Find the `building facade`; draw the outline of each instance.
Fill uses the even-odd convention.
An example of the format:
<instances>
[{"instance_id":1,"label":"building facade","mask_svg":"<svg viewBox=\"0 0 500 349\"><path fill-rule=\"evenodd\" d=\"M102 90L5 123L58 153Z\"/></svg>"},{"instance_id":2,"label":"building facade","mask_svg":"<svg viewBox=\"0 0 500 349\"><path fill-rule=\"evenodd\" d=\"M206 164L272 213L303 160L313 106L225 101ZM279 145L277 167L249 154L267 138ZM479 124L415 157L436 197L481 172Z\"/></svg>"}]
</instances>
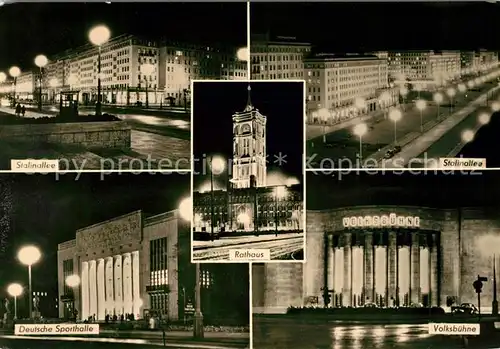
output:
<instances>
[{"instance_id":1,"label":"building facade","mask_svg":"<svg viewBox=\"0 0 500 349\"><path fill-rule=\"evenodd\" d=\"M203 232L210 232L213 222L214 230L218 232L223 228L227 231L299 231L303 230L303 190L302 185L293 185L291 186L272 186L222 190L214 191L213 195L209 192L195 192L193 197L194 217L194 231ZM214 209L213 219L211 208L213 203Z\"/></svg>"},{"instance_id":2,"label":"building facade","mask_svg":"<svg viewBox=\"0 0 500 349\"><path fill-rule=\"evenodd\" d=\"M476 303L477 295L472 285L478 275L489 277L482 294L481 311L485 313L490 312L493 299L493 256L500 241L500 219L489 210L476 208L438 209L419 207L387 206L368 206L307 212L307 262L302 265L265 265L254 267L253 290L254 313L284 313L289 306L361 307L368 303L375 303L378 307L399 306L409 306L416 304L446 307L450 299L457 303ZM325 291L330 295L330 302L325 305Z\"/></svg>"},{"instance_id":3,"label":"building facade","mask_svg":"<svg viewBox=\"0 0 500 349\"><path fill-rule=\"evenodd\" d=\"M448 81L460 76L461 64L461 53L458 51L389 51L387 60L390 79L398 83L410 83L418 88L422 90L430 90L443 85Z\"/></svg>"},{"instance_id":4,"label":"building facade","mask_svg":"<svg viewBox=\"0 0 500 349\"><path fill-rule=\"evenodd\" d=\"M81 229L76 232L76 239L58 245L58 272L60 303L59 317L67 317L66 309L73 307L78 311L80 319L94 317L98 320L104 320L106 316L133 314L135 318L142 318L147 313L160 314L174 320L178 319L180 314L179 303L179 253L180 235L189 236L189 226L178 217L178 212L174 211L151 217L145 218L140 210L117 218ZM64 282L69 275L79 275L81 284L73 289Z\"/></svg>"},{"instance_id":5,"label":"building facade","mask_svg":"<svg viewBox=\"0 0 500 349\"><path fill-rule=\"evenodd\" d=\"M242 188L249 188L253 185L261 187L266 185L267 168L266 161L266 128L267 118L252 105L251 98L251 87L249 84L247 105L243 111L235 113L232 117L233 123L233 151L232 172L233 176L231 180L232 185L235 189ZM256 183L250 183L253 179Z\"/></svg>"},{"instance_id":6,"label":"building facade","mask_svg":"<svg viewBox=\"0 0 500 349\"><path fill-rule=\"evenodd\" d=\"M311 52L311 44L298 42L296 38L279 36L273 39L269 35L253 36L250 50L251 70L251 79L261 80L282 79L289 79L298 80L304 78L304 58Z\"/></svg>"},{"instance_id":7,"label":"building facade","mask_svg":"<svg viewBox=\"0 0 500 349\"><path fill-rule=\"evenodd\" d=\"M309 123L325 123L332 124L363 114L373 112L382 108L387 108L398 103L399 95L394 89L390 88L388 80L387 60L373 55L368 56L356 55L339 56L327 54L320 54L305 60L304 66L307 94L306 98L308 119Z\"/></svg>"},{"instance_id":8,"label":"building facade","mask_svg":"<svg viewBox=\"0 0 500 349\"><path fill-rule=\"evenodd\" d=\"M193 79L245 79L247 75L247 63L237 59L237 48L226 48L222 49L198 45L190 45L182 43L158 42L129 35L121 35L110 40L101 47L101 80L104 104L133 105L139 102L153 105L170 104L179 105L188 104L190 100L190 84ZM80 91L79 99L82 104L91 104L97 101L98 47L87 45L72 50L68 50L50 58L49 62L43 70L43 101L53 102L62 90ZM35 84L23 85L18 77L17 91L22 99L26 98L35 91Z\"/></svg>"}]
</instances>

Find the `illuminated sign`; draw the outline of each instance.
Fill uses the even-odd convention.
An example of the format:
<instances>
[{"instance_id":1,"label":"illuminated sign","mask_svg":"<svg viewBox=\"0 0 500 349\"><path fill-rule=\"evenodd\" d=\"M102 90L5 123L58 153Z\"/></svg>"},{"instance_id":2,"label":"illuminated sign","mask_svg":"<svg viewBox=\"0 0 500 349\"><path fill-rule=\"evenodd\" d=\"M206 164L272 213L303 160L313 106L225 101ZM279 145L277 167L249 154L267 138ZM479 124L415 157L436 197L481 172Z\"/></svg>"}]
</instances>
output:
<instances>
[{"instance_id":1,"label":"illuminated sign","mask_svg":"<svg viewBox=\"0 0 500 349\"><path fill-rule=\"evenodd\" d=\"M346 228L373 227L399 227L416 228L420 227L420 217L416 216L399 216L394 213L386 215L381 215L359 216L345 217L342 219L343 227Z\"/></svg>"}]
</instances>

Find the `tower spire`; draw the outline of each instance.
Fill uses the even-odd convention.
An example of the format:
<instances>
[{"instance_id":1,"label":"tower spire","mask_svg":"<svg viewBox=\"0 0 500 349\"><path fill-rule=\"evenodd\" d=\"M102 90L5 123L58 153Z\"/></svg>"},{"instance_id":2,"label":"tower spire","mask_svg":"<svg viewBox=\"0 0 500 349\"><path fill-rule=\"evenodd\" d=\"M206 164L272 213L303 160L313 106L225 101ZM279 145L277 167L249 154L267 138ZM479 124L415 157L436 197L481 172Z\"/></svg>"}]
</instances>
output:
<instances>
[{"instance_id":1,"label":"tower spire","mask_svg":"<svg viewBox=\"0 0 500 349\"><path fill-rule=\"evenodd\" d=\"M253 110L253 107L251 99L251 88L250 84L248 84L247 91L247 103L244 111L247 112Z\"/></svg>"}]
</instances>

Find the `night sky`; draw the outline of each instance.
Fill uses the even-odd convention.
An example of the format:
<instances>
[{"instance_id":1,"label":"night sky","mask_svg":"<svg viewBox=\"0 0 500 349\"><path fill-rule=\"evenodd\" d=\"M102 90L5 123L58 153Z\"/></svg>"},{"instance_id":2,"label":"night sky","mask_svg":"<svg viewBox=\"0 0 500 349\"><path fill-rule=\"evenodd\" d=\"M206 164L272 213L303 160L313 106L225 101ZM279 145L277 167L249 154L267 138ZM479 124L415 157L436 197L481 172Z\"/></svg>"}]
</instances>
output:
<instances>
[{"instance_id":1,"label":"night sky","mask_svg":"<svg viewBox=\"0 0 500 349\"><path fill-rule=\"evenodd\" d=\"M29 3L10 4L0 7L0 70L6 70L13 65L17 65L24 69L32 69L35 56L39 54L52 55L71 48L75 48L88 43L88 30L97 24L107 24L113 36L124 34L132 34L154 38L164 38L174 41L241 46L246 46L247 41L246 24L246 3L240 3L114 3L108 4L102 3Z\"/></svg>"},{"instance_id":2,"label":"night sky","mask_svg":"<svg viewBox=\"0 0 500 349\"><path fill-rule=\"evenodd\" d=\"M141 209L148 215L160 214L177 208L182 199L189 196L190 188L190 176L185 174L126 174L105 176L104 181L100 180L100 174L88 173L75 180L77 174L65 174L56 182L54 174L42 175L4 174L0 175L0 184L8 185L10 192L10 228L4 253L0 253L0 295L4 292L6 284L15 281L27 284L27 269L18 262L16 255L19 247L28 243L37 245L42 251L43 258L33 269L33 289L40 288L45 291L57 291L57 244L75 238L75 230Z\"/></svg>"},{"instance_id":3,"label":"night sky","mask_svg":"<svg viewBox=\"0 0 500 349\"><path fill-rule=\"evenodd\" d=\"M494 50L500 49L498 38L500 31L498 20L500 16L500 4L482 1L472 2L404 2L378 2L369 3L357 2L307 3L251 3L251 34L262 34L269 33L275 36L289 36L318 45L317 51L327 51L331 53L352 52L391 49L471 49L484 48Z\"/></svg>"},{"instance_id":4,"label":"night sky","mask_svg":"<svg viewBox=\"0 0 500 349\"><path fill-rule=\"evenodd\" d=\"M261 113L267 117L266 136L266 149L268 156L268 181L270 172L279 172L287 176L291 176L301 181L303 164L303 105L304 99L302 82L253 82L251 86L251 97L252 103ZM195 159L205 159L212 154L221 156L227 159L231 159L233 154L233 143L232 136L233 132L232 115L245 109L248 95L248 82L200 82L194 84L193 93L193 153ZM203 176L203 167L206 161L197 160L195 164L194 189L199 189L199 185L207 180L209 176ZM279 153L286 154L285 162L280 166L273 163Z\"/></svg>"},{"instance_id":5,"label":"night sky","mask_svg":"<svg viewBox=\"0 0 500 349\"><path fill-rule=\"evenodd\" d=\"M339 177L338 173L333 174L316 174L308 171L306 176L307 194L307 209L314 210L341 207L369 205L398 205L421 206L440 208L467 207L500 207L500 171L484 171L480 176L477 172L473 175L461 175L459 171L451 172L442 171L438 173L434 171L425 172L421 170L392 172L378 172L374 170L366 172L353 171L349 175L343 174Z\"/></svg>"}]
</instances>

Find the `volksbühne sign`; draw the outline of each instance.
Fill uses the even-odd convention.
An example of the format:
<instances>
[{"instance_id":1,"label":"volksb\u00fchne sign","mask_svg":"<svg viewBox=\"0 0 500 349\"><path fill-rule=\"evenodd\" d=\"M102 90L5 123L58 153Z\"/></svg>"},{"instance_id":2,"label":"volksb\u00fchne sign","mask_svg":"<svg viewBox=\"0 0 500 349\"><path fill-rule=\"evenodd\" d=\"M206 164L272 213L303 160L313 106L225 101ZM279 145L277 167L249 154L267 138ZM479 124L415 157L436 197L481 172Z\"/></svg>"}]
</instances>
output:
<instances>
[{"instance_id":1,"label":"volksb\u00fchne sign","mask_svg":"<svg viewBox=\"0 0 500 349\"><path fill-rule=\"evenodd\" d=\"M346 228L371 227L399 227L416 228L420 227L420 217L416 216L399 216L394 213L386 215L377 215L357 216L345 217L342 219L343 227Z\"/></svg>"}]
</instances>

